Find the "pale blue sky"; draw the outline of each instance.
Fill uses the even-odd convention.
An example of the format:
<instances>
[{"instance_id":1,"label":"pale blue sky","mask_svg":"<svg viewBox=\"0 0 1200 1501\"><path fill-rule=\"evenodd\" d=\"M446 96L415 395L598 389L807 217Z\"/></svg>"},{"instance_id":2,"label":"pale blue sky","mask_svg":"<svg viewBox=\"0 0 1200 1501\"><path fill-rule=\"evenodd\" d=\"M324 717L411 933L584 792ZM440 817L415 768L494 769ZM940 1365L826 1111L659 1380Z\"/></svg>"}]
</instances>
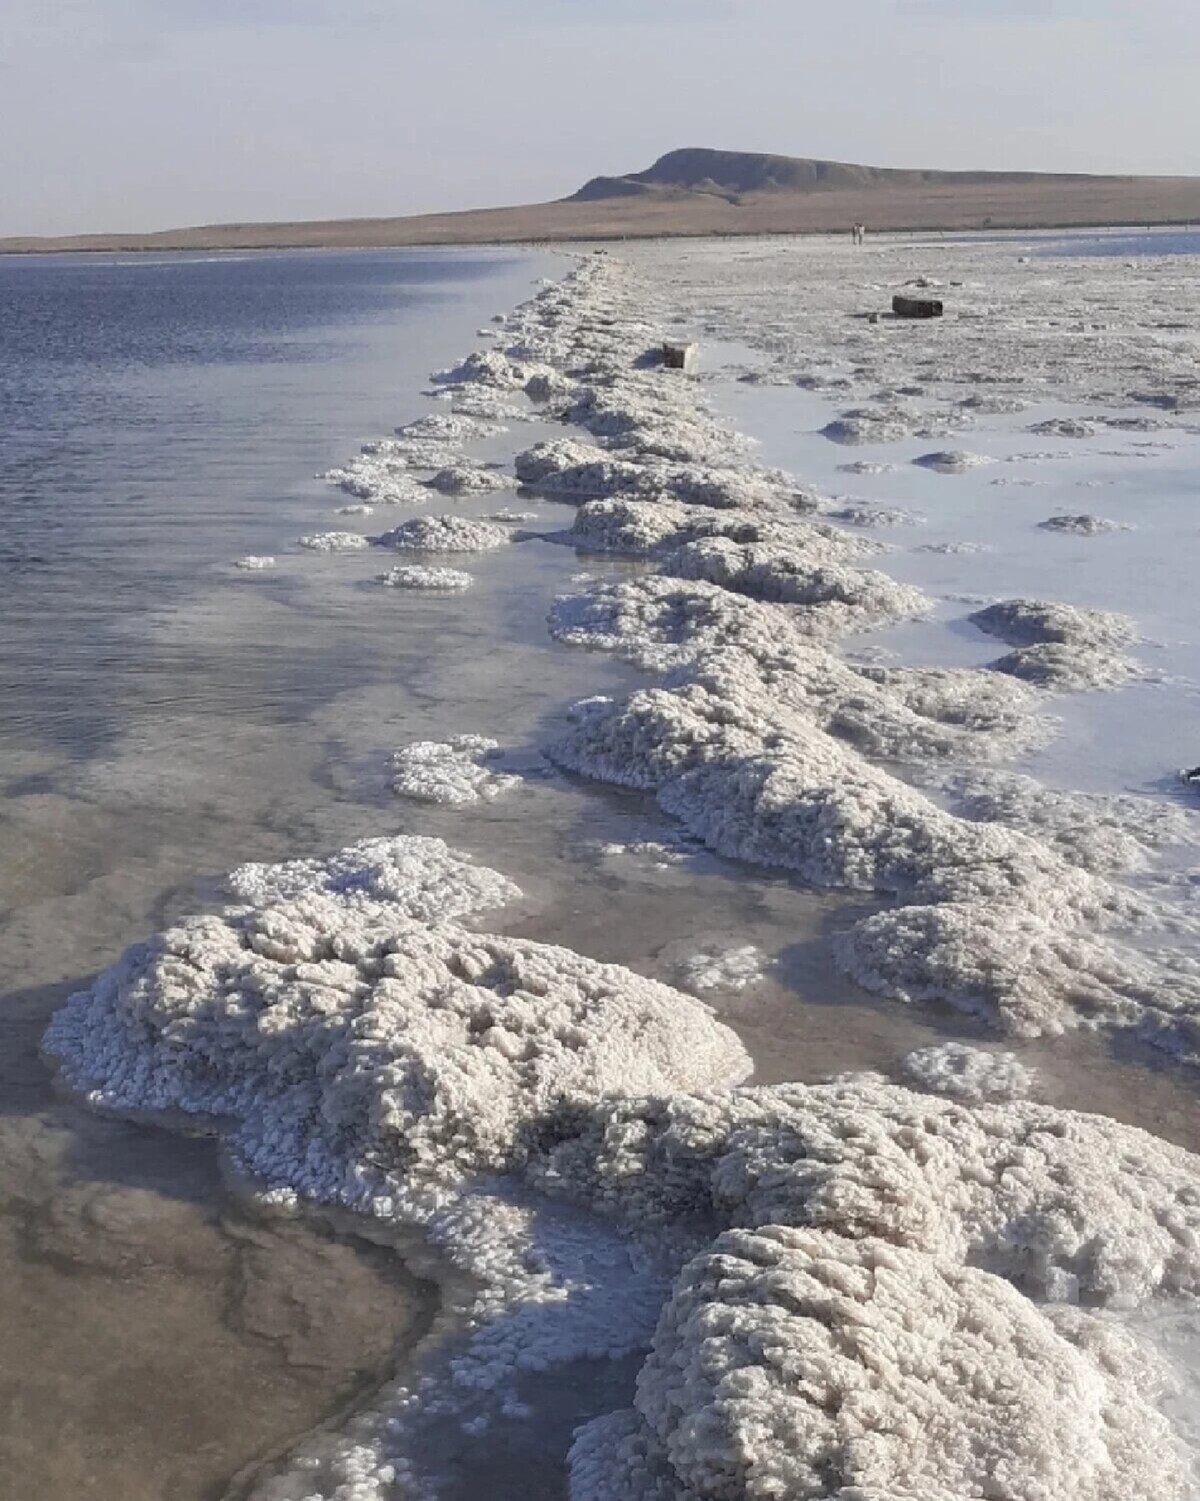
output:
<instances>
[{"instance_id":1,"label":"pale blue sky","mask_svg":"<svg viewBox=\"0 0 1200 1501\"><path fill-rule=\"evenodd\" d=\"M0 38L0 233L150 228L242 219L319 218L523 202L565 195L591 174L636 170L675 145L704 145L838 158L881 165L1200 173L1200 115L1195 83L1200 56L1200 0L5 0Z\"/></svg>"}]
</instances>

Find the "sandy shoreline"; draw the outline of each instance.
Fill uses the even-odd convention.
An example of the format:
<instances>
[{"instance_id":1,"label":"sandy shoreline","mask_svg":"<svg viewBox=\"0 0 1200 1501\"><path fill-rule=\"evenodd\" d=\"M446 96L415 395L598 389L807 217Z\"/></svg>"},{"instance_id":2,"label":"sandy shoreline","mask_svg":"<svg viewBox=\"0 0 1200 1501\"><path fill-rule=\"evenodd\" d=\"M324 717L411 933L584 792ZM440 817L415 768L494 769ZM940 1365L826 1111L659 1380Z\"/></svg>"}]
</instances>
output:
<instances>
[{"instance_id":1,"label":"sandy shoreline","mask_svg":"<svg viewBox=\"0 0 1200 1501\"><path fill-rule=\"evenodd\" d=\"M1190 1464L1151 1403L1153 1353L1124 1309L1192 1319L1200 1275L1197 1159L1135 1130L1058 1108L1105 1101L1195 1148L1181 1064L1136 1102L1105 1061L1106 1039L1195 1062L1194 920L1184 892L1143 880L1165 849L1193 838L1192 815L1165 800L1087 800L1005 779L1004 767L1041 744L1062 691L1113 693L1139 672L1137 627L1087 609L1003 611L977 632L978 662L930 669L885 655L889 634L937 615L928 584L892 577L875 499L854 514L791 474L766 466L695 385L636 361L676 330L755 350L744 384L806 385L837 400L841 458L903 444L949 456L929 484L961 485L990 422L1029 402L1112 413L1113 434L1182 431L1199 396L1189 351L1134 316L1172 297L1168 272L1131 295L1074 263L1054 293L998 250L931 252L925 270L971 290L970 307L943 328L880 332L847 315L914 272L897 250L858 260L841 247L747 245L589 257L574 276L508 316L482 350L436 379L432 419L381 442L338 474L395 562L462 563L511 544L477 448L508 449L523 484L545 505L587 571L553 608L554 637L637 672L559 717L532 762L484 742L430 742L391 769L398 794L432 801L434 828L475 853L468 861L416 834L299 865L259 866L234 878L237 911L171 930L80 995L47 1039L75 1084L118 1110L174 1108L223 1120L224 1144L282 1200L308 1197L427 1234L462 1279L452 1332L337 1437L315 1440L257 1493L264 1499L468 1495L502 1470L538 1495L562 1494L562 1457L575 1424L573 1499L837 1495L839 1485L889 1489L913 1472L964 1495L1004 1468L1013 1501L1038 1482L1047 1497L1185 1496ZM845 1421L836 1441L789 1369L789 1349L824 1362L828 1329L845 1345L853 1310L837 1300L863 1276L891 1284L865 1321L885 1347L939 1300L990 1339L978 1348L936 1329L885 1381L893 1416L959 1410L950 1434L926 1423L895 1444L872 1439L870 1348L843 1350L826 1375ZM551 768L634 792L649 835L578 850L612 888L603 909L529 886L547 826L580 792ZM818 1028L808 1013L780 1058L766 999L853 985L851 976L886 998ZM694 889L750 861L744 901L701 946ZM1019 1060L994 1046L900 1062L906 1029L1015 1040ZM956 1358L1034 1393L1016 1420L981 1384L944 1377ZM899 1084L865 1072L834 1086L787 1085L856 1066L854 1032ZM507 797L528 799L528 846L488 822ZM407 505L445 511L445 494L476 496L444 525L412 530ZM1075 321L1102 303L1111 322L1099 364ZM384 558L366 547L311 566L373 570ZM567 436L521 434L522 421L562 415ZM717 1009L636 975L648 963ZM971 773L971 813L945 775ZM651 952L683 916L694 936ZM748 1046L767 1062L747 1089ZM781 935L803 952L783 965Z\"/></svg>"}]
</instances>

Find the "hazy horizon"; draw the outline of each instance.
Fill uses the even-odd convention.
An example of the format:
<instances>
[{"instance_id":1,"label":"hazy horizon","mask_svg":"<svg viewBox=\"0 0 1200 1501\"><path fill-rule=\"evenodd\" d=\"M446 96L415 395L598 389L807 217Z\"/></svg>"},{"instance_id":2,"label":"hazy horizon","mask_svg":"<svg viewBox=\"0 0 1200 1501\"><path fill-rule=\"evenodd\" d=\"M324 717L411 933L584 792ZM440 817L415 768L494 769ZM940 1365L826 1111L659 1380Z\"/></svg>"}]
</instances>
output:
<instances>
[{"instance_id":1,"label":"hazy horizon","mask_svg":"<svg viewBox=\"0 0 1200 1501\"><path fill-rule=\"evenodd\" d=\"M13 0L0 59L6 123L0 142L5 185L0 235L127 231L243 221L372 217L536 202L566 196L592 175L638 171L667 150L691 144L901 167L1200 175L1190 62L1200 48L1200 13L1181 0L1145 0L1132 15L1122 0L847 0L834 11L775 0L420 0L63 0L51 10L39 0Z\"/></svg>"}]
</instances>

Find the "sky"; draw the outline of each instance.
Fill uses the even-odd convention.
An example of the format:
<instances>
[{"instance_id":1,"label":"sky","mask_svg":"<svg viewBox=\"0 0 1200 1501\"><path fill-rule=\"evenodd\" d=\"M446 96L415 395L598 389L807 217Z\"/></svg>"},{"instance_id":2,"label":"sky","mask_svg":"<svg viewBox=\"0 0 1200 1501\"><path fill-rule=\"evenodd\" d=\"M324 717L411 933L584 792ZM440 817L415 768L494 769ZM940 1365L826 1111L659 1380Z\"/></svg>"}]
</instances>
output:
<instances>
[{"instance_id":1,"label":"sky","mask_svg":"<svg viewBox=\"0 0 1200 1501\"><path fill-rule=\"evenodd\" d=\"M1200 52L1200 0L4 0L0 40L0 235L149 229L218 222L385 215L538 201L567 195L590 176L639 170L675 146L711 146L895 166L1200 174L1200 106L1194 80Z\"/></svg>"}]
</instances>

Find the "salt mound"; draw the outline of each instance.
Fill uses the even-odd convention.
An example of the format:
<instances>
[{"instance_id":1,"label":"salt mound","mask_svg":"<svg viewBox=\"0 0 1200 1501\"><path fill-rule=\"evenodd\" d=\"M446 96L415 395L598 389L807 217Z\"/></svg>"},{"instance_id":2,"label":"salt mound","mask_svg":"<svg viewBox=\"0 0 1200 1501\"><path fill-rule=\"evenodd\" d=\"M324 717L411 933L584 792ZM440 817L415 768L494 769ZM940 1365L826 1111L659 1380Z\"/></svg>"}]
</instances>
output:
<instances>
[{"instance_id":1,"label":"salt mound","mask_svg":"<svg viewBox=\"0 0 1200 1501\"><path fill-rule=\"evenodd\" d=\"M757 1231L729 1231L685 1267L659 1322L651 1354L638 1379L636 1408L668 1484L641 1494L720 1501L867 1497L931 1500L984 1495L1002 1501L1122 1501L1125 1496L1178 1494L1184 1474L1166 1422L1147 1399L1162 1379L1153 1364L1113 1327L1073 1311L1043 1312L997 1278L870 1239L855 1241L817 1231L769 1226Z\"/></svg>"},{"instance_id":2,"label":"salt mound","mask_svg":"<svg viewBox=\"0 0 1200 1501\"><path fill-rule=\"evenodd\" d=\"M853 502L826 513L830 519L849 525L864 527L873 527L922 524L926 518L919 513L905 508L861 502Z\"/></svg>"},{"instance_id":3,"label":"salt mound","mask_svg":"<svg viewBox=\"0 0 1200 1501\"><path fill-rule=\"evenodd\" d=\"M919 411L905 406L856 408L845 411L821 430L823 436L842 445L856 445L897 441L913 435L922 424L923 416Z\"/></svg>"},{"instance_id":4,"label":"salt mound","mask_svg":"<svg viewBox=\"0 0 1200 1501\"><path fill-rule=\"evenodd\" d=\"M505 877L448 848L441 839L415 836L399 836L361 841L324 858L300 859L278 864L249 863L239 867L228 877L231 891L241 901L260 908L309 896L335 899L348 908L370 909L376 904L389 904L395 915L425 921L464 916L497 907L521 896L519 889Z\"/></svg>"},{"instance_id":5,"label":"salt mound","mask_svg":"<svg viewBox=\"0 0 1200 1501\"><path fill-rule=\"evenodd\" d=\"M1069 438L1088 438L1096 435L1097 429L1094 423L1086 420L1064 417L1049 419L1032 425L1026 430L1036 435Z\"/></svg>"},{"instance_id":6,"label":"salt mound","mask_svg":"<svg viewBox=\"0 0 1200 1501\"><path fill-rule=\"evenodd\" d=\"M597 964L561 948L473 933L447 922L430 927L383 903L348 906L341 896L307 891L289 901L186 921L134 947L59 1012L45 1039L70 1083L96 1103L125 1110L168 1110L225 1118L228 1144L244 1169L315 1199L383 1212L413 1182L454 1183L469 1173L510 1169L530 1152L526 1123L607 1096L727 1086L745 1076L749 1065L741 1046L698 1003L619 967ZM679 1048L680 1027L687 1027L688 1047Z\"/></svg>"},{"instance_id":7,"label":"salt mound","mask_svg":"<svg viewBox=\"0 0 1200 1501\"><path fill-rule=\"evenodd\" d=\"M308 550L327 552L345 552L365 549L369 544L368 539L362 535L340 531L331 531L307 535L298 539L299 546Z\"/></svg>"},{"instance_id":8,"label":"salt mound","mask_svg":"<svg viewBox=\"0 0 1200 1501\"><path fill-rule=\"evenodd\" d=\"M972 468L986 465L995 461L989 457L963 450L935 451L913 459L914 464L942 474L962 474Z\"/></svg>"},{"instance_id":9,"label":"salt mound","mask_svg":"<svg viewBox=\"0 0 1200 1501\"><path fill-rule=\"evenodd\" d=\"M840 472L861 476L872 475L878 475L895 471L897 466L890 463L876 461L860 460L836 466Z\"/></svg>"},{"instance_id":10,"label":"salt mound","mask_svg":"<svg viewBox=\"0 0 1200 1501\"><path fill-rule=\"evenodd\" d=\"M1134 623L1123 615L1051 602L1019 599L1000 602L972 613L968 618L980 629L1019 648L993 664L994 669L1049 686L1068 690L1117 686L1135 671L1134 665L1121 649L1137 639Z\"/></svg>"},{"instance_id":11,"label":"salt mound","mask_svg":"<svg viewBox=\"0 0 1200 1501\"><path fill-rule=\"evenodd\" d=\"M261 571L273 568L276 564L275 557L267 555L248 555L236 560L235 567L245 571Z\"/></svg>"},{"instance_id":12,"label":"salt mound","mask_svg":"<svg viewBox=\"0 0 1200 1501\"><path fill-rule=\"evenodd\" d=\"M495 798L519 785L521 778L491 770L487 763L498 749L498 742L476 735L462 735L445 742L417 742L394 753L391 759L392 787L398 795L419 801L455 806L461 806Z\"/></svg>"},{"instance_id":13,"label":"salt mound","mask_svg":"<svg viewBox=\"0 0 1200 1501\"><path fill-rule=\"evenodd\" d=\"M680 984L689 991L725 990L731 991L744 989L760 980L763 973L762 954L753 944L710 951L700 951L688 957L679 967Z\"/></svg>"},{"instance_id":14,"label":"salt mound","mask_svg":"<svg viewBox=\"0 0 1200 1501\"><path fill-rule=\"evenodd\" d=\"M502 425L460 414L429 413L396 429L397 436L406 441L433 442L456 444L480 437L494 435L505 431Z\"/></svg>"},{"instance_id":15,"label":"salt mound","mask_svg":"<svg viewBox=\"0 0 1200 1501\"><path fill-rule=\"evenodd\" d=\"M375 509L372 505L364 503L356 503L336 508L335 514L342 515L372 515Z\"/></svg>"},{"instance_id":16,"label":"salt mound","mask_svg":"<svg viewBox=\"0 0 1200 1501\"><path fill-rule=\"evenodd\" d=\"M948 1042L912 1051L902 1059L899 1068L903 1081L914 1087L928 1092L974 1103L990 1100L1013 1100L1025 1097L1032 1088L1033 1074L1010 1053L989 1051L955 1042Z\"/></svg>"},{"instance_id":17,"label":"salt mound","mask_svg":"<svg viewBox=\"0 0 1200 1501\"><path fill-rule=\"evenodd\" d=\"M399 565L380 577L379 582L389 587L438 592L461 591L471 586L474 581L471 574L451 568L420 565Z\"/></svg>"},{"instance_id":18,"label":"salt mound","mask_svg":"<svg viewBox=\"0 0 1200 1501\"><path fill-rule=\"evenodd\" d=\"M993 550L989 544L965 540L960 540L931 544L925 544L914 547L915 552L949 556L960 555L970 555L988 552Z\"/></svg>"},{"instance_id":19,"label":"salt mound","mask_svg":"<svg viewBox=\"0 0 1200 1501\"><path fill-rule=\"evenodd\" d=\"M1127 531L1132 529L1129 525L1089 514L1077 515L1054 515L1038 523L1040 529L1080 536L1093 536L1118 531Z\"/></svg>"},{"instance_id":20,"label":"salt mound","mask_svg":"<svg viewBox=\"0 0 1200 1501\"><path fill-rule=\"evenodd\" d=\"M680 578L703 580L756 599L821 609L840 631L858 629L882 620L921 617L932 608L928 597L913 587L899 583L877 571L850 568L837 563L812 563L806 549L783 540L741 544L723 536L689 541L663 558L663 572Z\"/></svg>"},{"instance_id":21,"label":"salt mound","mask_svg":"<svg viewBox=\"0 0 1200 1501\"><path fill-rule=\"evenodd\" d=\"M462 516L442 515L416 517L377 538L378 545L401 551L445 552L479 552L502 546L511 540L508 532L495 524Z\"/></svg>"},{"instance_id":22,"label":"salt mound","mask_svg":"<svg viewBox=\"0 0 1200 1501\"><path fill-rule=\"evenodd\" d=\"M959 404L964 409L975 414L988 415L1002 415L1019 413L1027 409L1029 402L1022 398L1001 393L974 393L962 399Z\"/></svg>"},{"instance_id":23,"label":"salt mound","mask_svg":"<svg viewBox=\"0 0 1200 1501\"><path fill-rule=\"evenodd\" d=\"M502 471L474 461L461 459L438 470L428 481L429 488L446 495L469 495L484 494L511 488L513 481Z\"/></svg>"}]
</instances>

